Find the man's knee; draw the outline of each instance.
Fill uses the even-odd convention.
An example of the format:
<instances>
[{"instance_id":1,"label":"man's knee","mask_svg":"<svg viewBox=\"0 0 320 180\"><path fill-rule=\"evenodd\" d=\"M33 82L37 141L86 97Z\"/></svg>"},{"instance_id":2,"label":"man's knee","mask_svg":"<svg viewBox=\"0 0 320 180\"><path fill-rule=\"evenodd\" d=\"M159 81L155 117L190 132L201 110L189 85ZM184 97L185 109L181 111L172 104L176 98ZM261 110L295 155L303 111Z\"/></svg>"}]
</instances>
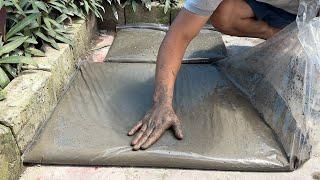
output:
<instances>
[{"instance_id":1,"label":"man's knee","mask_svg":"<svg viewBox=\"0 0 320 180\"><path fill-rule=\"evenodd\" d=\"M238 9L237 4L238 6L238 1L236 0L223 0L215 11L212 15L210 19L212 25L220 31L223 32L227 32L233 29L234 25L235 25L236 21L240 19L241 18L236 16L237 12L236 12Z\"/></svg>"},{"instance_id":2,"label":"man's knee","mask_svg":"<svg viewBox=\"0 0 320 180\"><path fill-rule=\"evenodd\" d=\"M223 32L228 32L233 30L239 23L242 19L249 18L253 17L254 15L250 7L245 1L246 0L223 0L215 11L212 15L210 19L213 26L219 30Z\"/></svg>"}]
</instances>

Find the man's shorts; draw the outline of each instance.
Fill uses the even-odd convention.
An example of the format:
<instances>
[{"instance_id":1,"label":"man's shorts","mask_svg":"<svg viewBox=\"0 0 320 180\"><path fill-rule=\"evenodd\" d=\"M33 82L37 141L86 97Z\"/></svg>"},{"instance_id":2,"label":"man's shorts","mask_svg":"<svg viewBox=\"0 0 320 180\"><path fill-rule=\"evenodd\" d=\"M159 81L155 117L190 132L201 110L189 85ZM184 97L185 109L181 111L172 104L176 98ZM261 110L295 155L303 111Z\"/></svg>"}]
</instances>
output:
<instances>
[{"instance_id":1,"label":"man's shorts","mask_svg":"<svg viewBox=\"0 0 320 180\"><path fill-rule=\"evenodd\" d=\"M257 20L261 20L267 22L270 26L281 29L293 22L296 18L296 15L288 12L284 10L273 6L266 3L255 1L257 0L246 0L246 1L249 5L253 11Z\"/></svg>"}]
</instances>

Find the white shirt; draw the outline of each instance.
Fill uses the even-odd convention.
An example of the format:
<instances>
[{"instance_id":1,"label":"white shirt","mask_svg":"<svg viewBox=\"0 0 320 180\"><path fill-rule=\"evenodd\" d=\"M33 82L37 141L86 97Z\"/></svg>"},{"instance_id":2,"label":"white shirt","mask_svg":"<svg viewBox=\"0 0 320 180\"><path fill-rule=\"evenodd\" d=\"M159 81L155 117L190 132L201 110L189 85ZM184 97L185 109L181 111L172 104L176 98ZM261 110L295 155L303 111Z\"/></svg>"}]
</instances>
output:
<instances>
[{"instance_id":1,"label":"white shirt","mask_svg":"<svg viewBox=\"0 0 320 180\"><path fill-rule=\"evenodd\" d=\"M210 16L213 12L219 5L222 1L223 0L186 0L184 7L185 8L193 13L205 16ZM258 0L256 1L263 2L269 4L278 8L280 8L288 12L293 14L297 14L299 5L299 0Z\"/></svg>"}]
</instances>

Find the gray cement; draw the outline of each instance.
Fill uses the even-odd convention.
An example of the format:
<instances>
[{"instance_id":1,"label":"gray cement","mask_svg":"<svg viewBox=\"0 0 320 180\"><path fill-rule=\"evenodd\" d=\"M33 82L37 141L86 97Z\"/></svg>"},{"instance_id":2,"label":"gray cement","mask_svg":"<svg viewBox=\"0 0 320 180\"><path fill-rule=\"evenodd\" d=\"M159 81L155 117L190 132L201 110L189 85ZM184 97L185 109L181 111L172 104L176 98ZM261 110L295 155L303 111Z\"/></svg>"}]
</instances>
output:
<instances>
[{"instance_id":1,"label":"gray cement","mask_svg":"<svg viewBox=\"0 0 320 180\"><path fill-rule=\"evenodd\" d=\"M81 167L64 165L62 166L45 166L43 165L27 167L21 178L22 180L37 179L105 179L118 180L127 179L131 180L142 179L163 179L167 180L174 179L219 179L254 179L252 180L261 179L259 180L270 179L288 180L297 179L297 180L304 179L319 179L320 173L320 144L313 146L313 149L311 158L299 168L292 172L268 173L225 171L213 171L191 170L176 169L154 168L130 168L108 167ZM223 39L229 55L235 55L248 50L252 47L264 41L260 39L243 37L237 37L226 35L222 35ZM312 124L315 132L319 131L320 126ZM320 142L320 136L313 135L314 140Z\"/></svg>"},{"instance_id":2,"label":"gray cement","mask_svg":"<svg viewBox=\"0 0 320 180\"><path fill-rule=\"evenodd\" d=\"M185 138L181 141L176 140L169 131L153 146L149 150L133 152L129 144L131 139L126 133L146 112L151 106L154 82L155 64L117 63L105 63L103 64L87 64L82 67L74 82L57 107L45 128L33 145L24 155L24 163L66 164L85 165L100 165L154 167L233 170L260 171L289 171L289 166L286 156L277 142L270 128L265 125L263 121L245 96L212 65L184 65L179 73L176 84L174 102L177 115L182 119Z\"/></svg>"},{"instance_id":3,"label":"gray cement","mask_svg":"<svg viewBox=\"0 0 320 180\"><path fill-rule=\"evenodd\" d=\"M236 178L255 179L259 176L259 179L295 179L293 178L302 179L316 178L319 177L319 154L320 146L313 146L313 154L310 160L305 163L302 167L295 171L291 173L274 173L270 174L260 173L249 173L227 172L221 172L212 171L214 172L200 171L172 170L156 169L147 169L125 168L95 168L61 167L53 168L55 167L48 167L30 168L23 177L32 177L36 177L34 173L38 173L39 177L51 173L52 177L60 177L57 173L61 175L61 177L72 177L82 172L86 172L86 174L94 175L97 177L105 177L104 175L118 179L130 179L130 177L134 178L145 179L142 177L157 177L162 179L166 179L183 177L184 179L205 178ZM231 41L231 45L227 46L229 52L237 54L233 51L232 43ZM225 40L229 40L234 41L234 38L230 37L224 38ZM244 50L248 47L243 47ZM289 100L283 99L287 102ZM279 49L279 46L275 47Z\"/></svg>"},{"instance_id":4,"label":"gray cement","mask_svg":"<svg viewBox=\"0 0 320 180\"><path fill-rule=\"evenodd\" d=\"M106 58L106 61L111 62L129 62L127 63L139 62L143 63L152 62L152 63L156 62L158 51L160 47L162 41L166 34L167 26L159 26L147 24L140 26L145 28L140 28L136 26L129 26L119 27L119 31L118 31L114 41ZM220 33L216 31L208 29L203 29L190 43L183 58L183 63L208 63L216 61L224 58L228 55Z\"/></svg>"}]
</instances>

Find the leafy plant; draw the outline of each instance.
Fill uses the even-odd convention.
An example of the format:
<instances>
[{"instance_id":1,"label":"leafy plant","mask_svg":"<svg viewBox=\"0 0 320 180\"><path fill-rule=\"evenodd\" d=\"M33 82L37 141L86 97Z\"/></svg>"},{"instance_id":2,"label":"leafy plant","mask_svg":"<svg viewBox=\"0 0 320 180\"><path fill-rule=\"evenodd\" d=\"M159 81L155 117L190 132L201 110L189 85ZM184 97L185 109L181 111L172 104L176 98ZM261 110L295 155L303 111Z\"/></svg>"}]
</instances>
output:
<instances>
[{"instance_id":1,"label":"leafy plant","mask_svg":"<svg viewBox=\"0 0 320 180\"><path fill-rule=\"evenodd\" d=\"M145 7L146 7L150 12L152 7L151 4L153 2L155 1L147 0L142 0L138 1L134 0L127 0L124 4L123 6L126 6L131 5L134 12L136 12L136 9L138 5L141 5ZM176 6L178 2L178 0L160 0L156 2L160 2L159 3L164 5L164 13L168 13L166 12L168 11L170 7Z\"/></svg>"},{"instance_id":2,"label":"leafy plant","mask_svg":"<svg viewBox=\"0 0 320 180\"><path fill-rule=\"evenodd\" d=\"M178 0L160 0L160 4L164 4L165 5L164 8L164 13L168 13L166 12L170 9L169 8L176 6L178 4Z\"/></svg>"},{"instance_id":3,"label":"leafy plant","mask_svg":"<svg viewBox=\"0 0 320 180\"><path fill-rule=\"evenodd\" d=\"M164 13L167 13L169 9L170 8L175 6L178 4L178 0L139 0L126 0L122 2L119 0L106 0L109 4L113 13L114 17L118 20L118 12L116 7L119 6L117 7L123 8L130 5L135 13L138 6L142 6L146 8L150 11L151 11L152 6L152 2L158 2L163 5L165 5L164 8Z\"/></svg>"},{"instance_id":4,"label":"leafy plant","mask_svg":"<svg viewBox=\"0 0 320 180\"><path fill-rule=\"evenodd\" d=\"M6 33L0 36L0 100L4 99L4 94L2 90L14 78L18 75L23 64L27 64L37 66L36 62L31 58L34 56L45 56L45 54L42 50L43 45L47 44L58 50L59 48L58 43L65 43L73 45L70 37L70 27L67 25L75 18L85 19L91 12L97 17L102 19L102 12L104 12L104 8L101 4L103 0L18 0L0 0L0 9L5 8L7 14ZM126 0L122 1L118 0L106 0L110 5L114 15L118 20L118 15L116 6L124 7L130 4L135 12L138 5L144 6L151 11L151 6L152 0ZM166 13L168 9L177 3L177 0L159 0L160 4L165 4L164 12Z\"/></svg>"},{"instance_id":5,"label":"leafy plant","mask_svg":"<svg viewBox=\"0 0 320 180\"><path fill-rule=\"evenodd\" d=\"M80 18L84 19L91 13L92 13L99 18L102 18L101 12L105 11L101 4L101 0L49 0L45 1L37 0L0 0L0 9L5 8L7 15L7 21L6 25L7 33L1 36L0 37L0 99L4 96L1 90L10 82L10 80L17 76L20 71L23 64L27 64L37 66L36 62L30 57L37 56L45 56L45 54L42 50L43 45L47 44L58 50L59 48L58 43L61 42L73 45L70 35L70 28L67 24L71 22L73 18Z\"/></svg>"},{"instance_id":6,"label":"leafy plant","mask_svg":"<svg viewBox=\"0 0 320 180\"><path fill-rule=\"evenodd\" d=\"M59 49L57 42L63 42L72 45L71 39L69 37L69 32L68 27L63 24L67 20L71 21L71 17L78 17L85 19L86 15L90 13L90 11L94 12L98 17L102 17L98 8L103 9L103 7L94 0L72 1L74 0L52 0L47 3L37 0L25 1L27 0L21 0L18 2L14 2L17 0L6 0L4 3L7 10L9 19L8 21L9 31L4 37L5 43L10 42L22 37L29 37L23 44L24 48L23 51L26 55L30 54L34 56L45 55L38 50L42 45L46 43L57 49Z\"/></svg>"},{"instance_id":7,"label":"leafy plant","mask_svg":"<svg viewBox=\"0 0 320 180\"><path fill-rule=\"evenodd\" d=\"M101 12L105 12L104 7L100 4L102 3L101 0L82 0L84 1L80 1L80 6L85 9L84 10L87 15L91 12L90 11L94 13L96 17L99 17L97 18L103 19Z\"/></svg>"}]
</instances>

